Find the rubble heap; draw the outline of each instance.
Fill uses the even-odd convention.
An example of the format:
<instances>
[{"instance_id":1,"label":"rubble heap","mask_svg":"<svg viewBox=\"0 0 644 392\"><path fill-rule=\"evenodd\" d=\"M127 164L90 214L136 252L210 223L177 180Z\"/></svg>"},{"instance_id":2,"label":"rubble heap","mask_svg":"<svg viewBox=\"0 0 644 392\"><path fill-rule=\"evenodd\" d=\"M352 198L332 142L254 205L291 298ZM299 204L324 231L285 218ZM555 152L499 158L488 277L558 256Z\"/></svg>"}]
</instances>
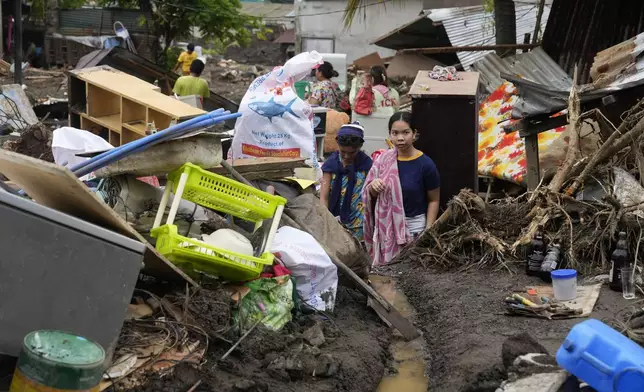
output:
<instances>
[{"instance_id":1,"label":"rubble heap","mask_svg":"<svg viewBox=\"0 0 644 392\"><path fill-rule=\"evenodd\" d=\"M631 254L637 255L638 235L641 239L641 224L644 188L640 185L644 180L644 102L640 101L622 116L623 121L616 129L606 121L598 121L599 126L606 127L609 135L594 155L582 157L579 148L578 130L583 119L597 115L594 111L580 115L576 88L572 89L569 111L571 138L565 160L549 183L544 181L538 189L517 198L507 198L487 204L477 195L465 190L451 201L446 211L438 220L435 225L398 256L398 260L410 257L420 260L424 265L435 265L451 268L466 268L486 266L506 267L509 261L521 259L525 246L529 244L539 226L543 226L548 242L559 241L567 266L583 273L607 271L609 253L619 231L627 232L631 245Z\"/></svg>"}]
</instances>

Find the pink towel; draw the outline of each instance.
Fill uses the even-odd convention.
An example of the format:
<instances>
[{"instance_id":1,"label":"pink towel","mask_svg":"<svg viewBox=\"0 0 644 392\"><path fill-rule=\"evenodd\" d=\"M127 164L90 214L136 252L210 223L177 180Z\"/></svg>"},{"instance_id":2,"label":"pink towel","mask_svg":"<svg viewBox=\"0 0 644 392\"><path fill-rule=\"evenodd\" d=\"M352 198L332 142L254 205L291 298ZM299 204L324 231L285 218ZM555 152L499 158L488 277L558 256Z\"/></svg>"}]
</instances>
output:
<instances>
[{"instance_id":1,"label":"pink towel","mask_svg":"<svg viewBox=\"0 0 644 392\"><path fill-rule=\"evenodd\" d=\"M373 86L373 89L381 93L385 99L388 98L389 92L389 87L384 85L375 85L377 86Z\"/></svg>"},{"instance_id":2,"label":"pink towel","mask_svg":"<svg viewBox=\"0 0 644 392\"><path fill-rule=\"evenodd\" d=\"M397 161L397 150L393 149L381 154L374 162L372 168L367 177L363 192L363 198L365 205L364 235L367 248L372 258L372 265L375 266L389 263L402 247L410 241L411 237L406 226L402 194ZM369 185L376 179L381 179L387 188L374 199L369 192Z\"/></svg>"}]
</instances>

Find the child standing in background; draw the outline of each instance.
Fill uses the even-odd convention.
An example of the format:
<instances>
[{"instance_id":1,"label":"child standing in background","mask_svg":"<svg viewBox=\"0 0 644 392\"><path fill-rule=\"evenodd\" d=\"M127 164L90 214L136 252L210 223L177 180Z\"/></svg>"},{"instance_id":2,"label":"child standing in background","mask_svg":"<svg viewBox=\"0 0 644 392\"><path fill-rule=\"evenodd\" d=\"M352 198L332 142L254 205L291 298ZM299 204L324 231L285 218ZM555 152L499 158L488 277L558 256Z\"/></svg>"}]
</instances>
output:
<instances>
[{"instance_id":1,"label":"child standing in background","mask_svg":"<svg viewBox=\"0 0 644 392\"><path fill-rule=\"evenodd\" d=\"M181 67L182 71L182 75L186 76L190 75L190 68L193 61L197 59L198 55L194 50L195 48L194 44L191 43L187 45L187 50L181 53L173 70L175 72Z\"/></svg>"},{"instance_id":2,"label":"child standing in background","mask_svg":"<svg viewBox=\"0 0 644 392\"><path fill-rule=\"evenodd\" d=\"M372 159L361 150L364 140L364 129L358 122L341 126L336 139L339 147L339 151L332 153L322 166L322 170L324 174L320 192L320 200L334 216L338 217L342 224L350 230L356 239L363 241L364 204L362 198L362 193L367 175L372 165Z\"/></svg>"}]
</instances>

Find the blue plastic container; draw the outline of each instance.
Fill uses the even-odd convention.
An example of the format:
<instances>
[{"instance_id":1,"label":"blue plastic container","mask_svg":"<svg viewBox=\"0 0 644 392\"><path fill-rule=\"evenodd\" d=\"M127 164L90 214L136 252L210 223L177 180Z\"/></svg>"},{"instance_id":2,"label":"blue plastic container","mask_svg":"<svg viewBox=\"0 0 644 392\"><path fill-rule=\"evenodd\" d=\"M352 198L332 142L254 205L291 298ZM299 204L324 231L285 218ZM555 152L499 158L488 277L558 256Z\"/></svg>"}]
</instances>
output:
<instances>
[{"instance_id":1,"label":"blue plastic container","mask_svg":"<svg viewBox=\"0 0 644 392\"><path fill-rule=\"evenodd\" d=\"M597 320L591 319L578 324L572 328L556 355L556 359L559 365L566 370L588 384L599 392L644 392L644 348L605 324Z\"/></svg>"}]
</instances>

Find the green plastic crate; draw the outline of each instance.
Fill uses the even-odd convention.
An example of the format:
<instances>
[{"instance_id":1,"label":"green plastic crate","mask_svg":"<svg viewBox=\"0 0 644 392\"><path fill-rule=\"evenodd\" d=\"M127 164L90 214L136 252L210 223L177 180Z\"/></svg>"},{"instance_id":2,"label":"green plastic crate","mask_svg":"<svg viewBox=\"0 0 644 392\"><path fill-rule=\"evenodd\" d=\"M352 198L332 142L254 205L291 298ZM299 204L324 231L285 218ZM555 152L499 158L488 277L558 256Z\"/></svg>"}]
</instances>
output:
<instances>
[{"instance_id":1,"label":"green plastic crate","mask_svg":"<svg viewBox=\"0 0 644 392\"><path fill-rule=\"evenodd\" d=\"M246 220L256 223L273 217L278 205L286 205L286 199L272 195L223 176L210 172L190 163L186 163L180 168L169 174L167 178L173 182L173 191L176 195L178 185L181 174L185 173L189 176L181 197L196 204L209 208Z\"/></svg>"},{"instance_id":2,"label":"green plastic crate","mask_svg":"<svg viewBox=\"0 0 644 392\"><path fill-rule=\"evenodd\" d=\"M186 273L194 278L200 273L219 277L225 280L236 281L246 281L259 277L265 265L272 265L274 258L272 253L266 252L260 257L249 256L217 248L198 240L182 236L177 232L177 226L166 224L150 231L152 236L157 239L156 248L161 254Z\"/></svg>"}]
</instances>

